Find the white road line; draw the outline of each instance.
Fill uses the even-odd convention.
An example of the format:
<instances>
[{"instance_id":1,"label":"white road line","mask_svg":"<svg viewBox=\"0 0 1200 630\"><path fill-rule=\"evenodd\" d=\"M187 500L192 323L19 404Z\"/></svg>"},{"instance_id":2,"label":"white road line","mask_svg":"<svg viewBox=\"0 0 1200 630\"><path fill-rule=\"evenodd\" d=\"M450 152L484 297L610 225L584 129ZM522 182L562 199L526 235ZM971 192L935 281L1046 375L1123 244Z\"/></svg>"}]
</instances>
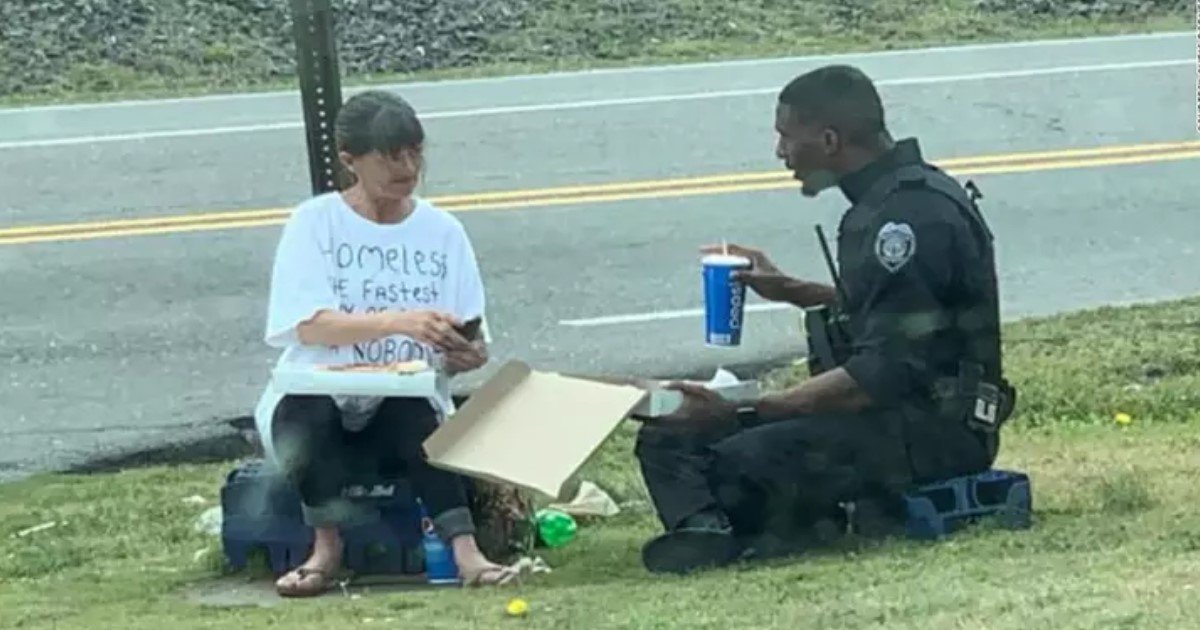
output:
<instances>
[{"instance_id":1,"label":"white road line","mask_svg":"<svg viewBox=\"0 0 1200 630\"><path fill-rule=\"evenodd\" d=\"M558 325L570 327L593 327L669 320L690 318L703 316L703 309L687 309L683 310L660 311L648 313L617 315L578 319L560 320ZM771 303L759 304L749 304L744 308L747 313L766 312L793 309L797 308L789 304Z\"/></svg>"},{"instance_id":2,"label":"white road line","mask_svg":"<svg viewBox=\"0 0 1200 630\"><path fill-rule=\"evenodd\" d=\"M139 141L160 139L196 137L303 129L303 122L290 123L279 123L172 130L89 136L82 136L40 140L0 142L0 150L30 148L45 148L50 147Z\"/></svg>"},{"instance_id":3,"label":"white road line","mask_svg":"<svg viewBox=\"0 0 1200 630\"><path fill-rule=\"evenodd\" d=\"M837 62L848 60L904 57L978 51L1016 50L1043 47L1100 45L1129 41L1151 41L1195 36L1191 31L1158 32L1075 38L1064 38L935 46L882 51L869 51L687 63L605 68L446 80L419 81L371 86L358 86L344 90L346 95L365 89L408 89L428 87L453 87L527 81L539 81L603 75L622 74L634 75L658 72L683 72L703 69L736 68L756 65ZM138 99L118 101L37 106L24 108L0 108L0 116L26 112L72 111L109 108L120 108L248 100L298 96L298 90L275 90L256 92L214 94L190 97L159 99Z\"/></svg>"},{"instance_id":4,"label":"white road line","mask_svg":"<svg viewBox=\"0 0 1200 630\"><path fill-rule=\"evenodd\" d=\"M422 119L430 120L602 108L764 95L776 93L781 86L759 88L577 101L428 112L422 115ZM302 129L303 122L292 122L159 131L4 142L0 142L0 150L35 148L235 134ZM1193 65L1194 59L1167 60L1058 67L1036 69L884 79L875 82L880 86L902 86L935 84L968 81L1012 79L1082 73L1118 71Z\"/></svg>"}]
</instances>

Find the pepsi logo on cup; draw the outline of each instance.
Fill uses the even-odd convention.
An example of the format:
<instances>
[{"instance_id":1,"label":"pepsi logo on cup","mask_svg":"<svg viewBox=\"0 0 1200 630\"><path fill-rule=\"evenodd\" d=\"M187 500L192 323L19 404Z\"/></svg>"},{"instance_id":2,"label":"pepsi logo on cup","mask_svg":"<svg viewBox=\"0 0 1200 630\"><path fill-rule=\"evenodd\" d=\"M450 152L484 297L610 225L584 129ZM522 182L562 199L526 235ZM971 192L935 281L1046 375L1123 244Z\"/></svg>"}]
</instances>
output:
<instances>
[{"instance_id":1,"label":"pepsi logo on cup","mask_svg":"<svg viewBox=\"0 0 1200 630\"><path fill-rule=\"evenodd\" d=\"M740 330L743 311L742 298L742 288L739 282L731 279L728 285L730 289L730 313L729 326L732 331Z\"/></svg>"}]
</instances>

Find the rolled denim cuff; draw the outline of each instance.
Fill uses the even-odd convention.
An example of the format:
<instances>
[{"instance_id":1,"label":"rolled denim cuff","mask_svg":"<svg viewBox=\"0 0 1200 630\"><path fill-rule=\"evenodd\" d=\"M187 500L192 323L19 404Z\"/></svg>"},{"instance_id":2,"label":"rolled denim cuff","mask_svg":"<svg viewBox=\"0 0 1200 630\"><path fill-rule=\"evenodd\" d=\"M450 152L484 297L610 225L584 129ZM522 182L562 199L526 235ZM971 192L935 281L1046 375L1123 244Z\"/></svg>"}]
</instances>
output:
<instances>
[{"instance_id":1,"label":"rolled denim cuff","mask_svg":"<svg viewBox=\"0 0 1200 630\"><path fill-rule=\"evenodd\" d=\"M433 526L439 537L444 541L450 541L459 536L463 535L474 534L476 530L470 510L466 507L451 509L441 513L432 519Z\"/></svg>"},{"instance_id":2,"label":"rolled denim cuff","mask_svg":"<svg viewBox=\"0 0 1200 630\"><path fill-rule=\"evenodd\" d=\"M336 527L343 528L355 527L374 523L380 520L379 511L371 506L351 501L345 498L336 498L317 506L312 506L302 503L301 508L305 523L311 527Z\"/></svg>"}]
</instances>

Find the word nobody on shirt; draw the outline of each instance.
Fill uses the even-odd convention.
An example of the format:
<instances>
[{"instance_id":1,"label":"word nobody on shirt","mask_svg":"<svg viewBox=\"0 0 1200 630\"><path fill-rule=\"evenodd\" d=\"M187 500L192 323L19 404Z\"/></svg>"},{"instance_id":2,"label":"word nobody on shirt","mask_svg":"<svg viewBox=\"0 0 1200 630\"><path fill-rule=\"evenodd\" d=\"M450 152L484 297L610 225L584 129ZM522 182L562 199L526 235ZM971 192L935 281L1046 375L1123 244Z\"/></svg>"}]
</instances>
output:
<instances>
[{"instance_id":1,"label":"word nobody on shirt","mask_svg":"<svg viewBox=\"0 0 1200 630\"><path fill-rule=\"evenodd\" d=\"M330 251L338 273L330 280L334 292L338 297L341 311L348 313L363 312L368 313L419 308L435 308L444 301L442 293L450 270L446 253L439 250L392 246L356 245L340 243ZM390 337L354 344L355 361L382 363L431 358L432 350L417 342Z\"/></svg>"}]
</instances>

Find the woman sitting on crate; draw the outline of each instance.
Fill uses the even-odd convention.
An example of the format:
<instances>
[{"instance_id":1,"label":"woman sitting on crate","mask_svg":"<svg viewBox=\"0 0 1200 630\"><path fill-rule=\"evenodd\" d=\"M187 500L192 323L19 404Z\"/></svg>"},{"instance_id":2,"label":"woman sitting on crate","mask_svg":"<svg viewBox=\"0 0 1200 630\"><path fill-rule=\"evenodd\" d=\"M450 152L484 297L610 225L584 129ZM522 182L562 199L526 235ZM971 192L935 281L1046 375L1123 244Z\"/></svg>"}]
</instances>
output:
<instances>
[{"instance_id":1,"label":"woman sitting on crate","mask_svg":"<svg viewBox=\"0 0 1200 630\"><path fill-rule=\"evenodd\" d=\"M339 111L334 129L339 155L350 185L340 192L319 195L299 205L284 228L273 260L266 342L284 349L279 366L390 364L422 361L456 375L485 365L487 348L467 330L484 315L485 295L473 247L459 219L413 195L423 164L424 130L415 112L403 99L383 91L369 91L349 99ZM276 582L283 596L312 596L326 591L342 564L340 529L379 515L342 497L351 472L399 457L438 534L450 544L465 585L505 583L513 572L488 560L478 546L464 478L426 464L422 443L435 429L450 402L441 398L285 395L268 388L255 414L267 455L281 468L302 498L305 521L315 529L314 550L305 563Z\"/></svg>"}]
</instances>

